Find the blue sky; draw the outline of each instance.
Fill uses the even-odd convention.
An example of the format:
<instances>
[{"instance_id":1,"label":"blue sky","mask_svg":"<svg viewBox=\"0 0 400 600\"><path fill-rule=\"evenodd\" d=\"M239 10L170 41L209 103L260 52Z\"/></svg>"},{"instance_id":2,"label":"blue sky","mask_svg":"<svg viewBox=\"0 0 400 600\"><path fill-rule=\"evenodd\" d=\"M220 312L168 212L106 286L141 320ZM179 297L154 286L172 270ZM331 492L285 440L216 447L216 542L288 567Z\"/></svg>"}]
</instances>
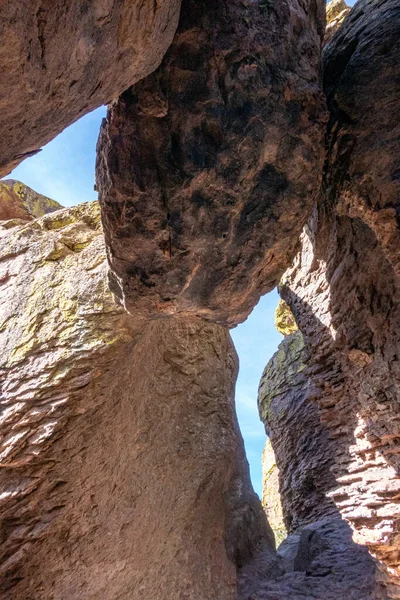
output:
<instances>
[{"instance_id":1,"label":"blue sky","mask_svg":"<svg viewBox=\"0 0 400 600\"><path fill-rule=\"evenodd\" d=\"M22 181L37 191L58 201L65 206L71 206L79 203L96 199L97 195L93 188L94 184L95 149L101 120L105 113L105 107L94 111L66 129L35 156L24 161L8 177ZM266 439L263 426L258 417L257 402L258 384L264 367L276 349L282 336L276 332L273 324L275 308L278 302L278 293L274 291L262 298L246 322L231 331L240 361L240 368L236 392L236 400L239 422L245 442L253 484L257 493L261 495L261 453Z\"/></svg>"}]
</instances>

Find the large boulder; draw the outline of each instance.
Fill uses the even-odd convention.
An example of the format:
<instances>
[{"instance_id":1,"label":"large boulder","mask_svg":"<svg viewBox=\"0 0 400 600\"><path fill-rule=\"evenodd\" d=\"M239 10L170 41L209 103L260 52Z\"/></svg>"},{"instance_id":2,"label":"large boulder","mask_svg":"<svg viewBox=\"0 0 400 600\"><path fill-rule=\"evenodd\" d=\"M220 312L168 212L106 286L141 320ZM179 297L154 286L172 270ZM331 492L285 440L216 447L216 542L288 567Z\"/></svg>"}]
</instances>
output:
<instances>
[{"instance_id":1,"label":"large boulder","mask_svg":"<svg viewBox=\"0 0 400 600\"><path fill-rule=\"evenodd\" d=\"M238 0L203 2L184 0L178 29L173 43L157 71L128 90L109 110L102 127L98 144L97 183L111 271L111 288L130 313L144 317L174 314L193 315L233 327L246 318L262 294L274 287L294 254L300 232L320 188L325 118L325 109L320 87L320 47L324 24L324 0L264 2L245 2Z\"/></svg>"},{"instance_id":2,"label":"large boulder","mask_svg":"<svg viewBox=\"0 0 400 600\"><path fill-rule=\"evenodd\" d=\"M145 1L139 0L70 0L66 3L62 0L7 0L2 3L0 18L1 49L0 54L0 76L2 84L0 94L0 176L6 175L23 159L36 153L67 126L95 108L113 100L128 87L154 70L160 62L173 37L179 17L180 0Z\"/></svg>"}]
</instances>

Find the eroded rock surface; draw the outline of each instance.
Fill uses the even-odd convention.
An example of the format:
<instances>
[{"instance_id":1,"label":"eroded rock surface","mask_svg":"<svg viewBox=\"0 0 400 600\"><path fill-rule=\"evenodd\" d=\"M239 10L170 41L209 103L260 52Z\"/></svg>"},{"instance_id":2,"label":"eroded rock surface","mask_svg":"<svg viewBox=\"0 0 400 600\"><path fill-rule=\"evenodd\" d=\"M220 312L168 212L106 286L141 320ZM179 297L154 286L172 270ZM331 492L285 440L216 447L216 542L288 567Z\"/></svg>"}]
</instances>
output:
<instances>
[{"instance_id":1,"label":"eroded rock surface","mask_svg":"<svg viewBox=\"0 0 400 600\"><path fill-rule=\"evenodd\" d=\"M245 319L261 295L274 286L295 252L298 236L319 188L325 111L320 89L320 46L324 23L324 1L244 2L238 0L203 2L185 0L182 6L180 22L174 41L158 70L123 94L117 103L111 107L102 128L98 144L97 179L110 264L112 289L129 312L146 316L165 314L194 315L231 326Z\"/></svg>"},{"instance_id":2,"label":"eroded rock surface","mask_svg":"<svg viewBox=\"0 0 400 600\"><path fill-rule=\"evenodd\" d=\"M326 492L334 487L335 481L330 469L334 461L334 448L328 437L328 431L320 422L317 405L313 401L318 392L305 372L308 360L308 351L304 343L302 335L299 331L284 338L277 352L271 359L265 369L260 382L258 402L260 414L275 453L277 465L279 469L280 491L284 521L288 532L296 531L299 527L337 513L334 503L326 497Z\"/></svg>"},{"instance_id":3,"label":"eroded rock surface","mask_svg":"<svg viewBox=\"0 0 400 600\"><path fill-rule=\"evenodd\" d=\"M128 87L154 70L159 64L173 37L179 17L180 0L163 0L159 2L135 0L93 0L89 2L54 0L4 0L0 16L0 28L2 43L0 54L0 78L2 82L0 94L0 176L6 175L23 159L34 154L67 126L95 108L116 98Z\"/></svg>"},{"instance_id":4,"label":"eroded rock surface","mask_svg":"<svg viewBox=\"0 0 400 600\"><path fill-rule=\"evenodd\" d=\"M276 463L276 457L269 437L265 444L262 455L262 481L263 485L262 492L262 505L267 515L268 520L274 533L276 543L277 547L287 537L287 531L283 519L282 505L279 490L279 469Z\"/></svg>"},{"instance_id":5,"label":"eroded rock surface","mask_svg":"<svg viewBox=\"0 0 400 600\"><path fill-rule=\"evenodd\" d=\"M399 233L397 216L399 207L400 103L399 91L400 37L400 5L394 0L360 0L325 49L325 83L331 115L328 130L328 157L325 169L324 199L320 202L302 236L302 251L282 280L281 293L290 306L311 350L309 375L322 392L318 399L322 419L339 449L335 462L336 490L330 495L343 516L352 525L355 540L364 544L393 573L400 573L399 537L400 489L398 448L400 439L399 414L400 377L399 362L400 342ZM394 598L399 596L398 587L390 591Z\"/></svg>"},{"instance_id":6,"label":"eroded rock surface","mask_svg":"<svg viewBox=\"0 0 400 600\"><path fill-rule=\"evenodd\" d=\"M262 550L269 572L279 571L271 531L251 484L233 403L238 360L227 329L195 319L159 319L142 327L115 302L106 282L107 263L98 203L91 203L59 211L18 227L3 221L0 231L1 328L0 403L1 434L0 449L0 583L3 600L155 599L235 600L238 572Z\"/></svg>"},{"instance_id":7,"label":"eroded rock surface","mask_svg":"<svg viewBox=\"0 0 400 600\"><path fill-rule=\"evenodd\" d=\"M328 428L320 422L316 399L319 393L309 376L308 369L310 356L301 332L297 331L284 339L264 370L259 389L259 404L260 414L273 449L279 474L279 489L270 490L270 496L275 490L275 502L281 501L284 521L289 534L277 550L285 574L273 581L259 579L259 583L252 598L256 600L282 599L326 600L346 598L354 600L375 600L388 598L386 587L381 584L374 562L365 548L354 543L349 525L342 520L338 511L328 493L337 484L331 469L334 464L336 448L335 441L328 438ZM268 474L263 485L268 485Z\"/></svg>"},{"instance_id":8,"label":"eroded rock surface","mask_svg":"<svg viewBox=\"0 0 400 600\"><path fill-rule=\"evenodd\" d=\"M58 202L40 194L28 186L18 181L9 179L0 181L0 221L4 220L19 219L28 221L63 208Z\"/></svg>"},{"instance_id":9,"label":"eroded rock surface","mask_svg":"<svg viewBox=\"0 0 400 600\"><path fill-rule=\"evenodd\" d=\"M327 4L326 17L327 22L324 40L325 45L330 40L335 32L340 28L351 9L344 0L332 0Z\"/></svg>"}]
</instances>

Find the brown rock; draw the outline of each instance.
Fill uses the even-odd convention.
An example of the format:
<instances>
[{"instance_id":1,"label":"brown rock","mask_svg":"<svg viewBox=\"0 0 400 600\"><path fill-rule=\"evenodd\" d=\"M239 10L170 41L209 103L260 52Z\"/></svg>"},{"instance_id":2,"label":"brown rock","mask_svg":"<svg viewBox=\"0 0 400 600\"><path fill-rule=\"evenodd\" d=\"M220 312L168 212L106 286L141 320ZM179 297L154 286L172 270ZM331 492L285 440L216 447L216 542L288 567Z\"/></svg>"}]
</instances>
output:
<instances>
[{"instance_id":1,"label":"brown rock","mask_svg":"<svg viewBox=\"0 0 400 600\"><path fill-rule=\"evenodd\" d=\"M0 78L2 82L0 97L0 176L7 174L23 159L34 154L67 126L95 108L113 100L128 87L154 70L159 64L174 35L179 15L180 0L165 0L161 2L130 0L94 0L90 2L53 0L6 0L2 3L0 22L2 45L0 53Z\"/></svg>"},{"instance_id":2,"label":"brown rock","mask_svg":"<svg viewBox=\"0 0 400 600\"><path fill-rule=\"evenodd\" d=\"M309 354L300 331L284 337L276 354L271 358L264 371L260 382L258 401L260 415L272 444L279 470L279 485L285 525L289 532L296 531L299 527L336 514L336 510L332 501L326 497L326 492L335 487L335 480L330 470L334 462L335 447L328 438L328 430L320 422L317 406L313 401L318 393L306 373Z\"/></svg>"},{"instance_id":3,"label":"brown rock","mask_svg":"<svg viewBox=\"0 0 400 600\"><path fill-rule=\"evenodd\" d=\"M146 316L165 314L195 315L232 326L245 319L261 295L273 287L295 251L298 236L319 188L325 111L319 85L320 36L323 26L323 2L244 2L237 0L202 3L184 0L180 22L173 44L156 72L127 91L110 110L101 130L98 146L97 179L111 270L111 287L131 314Z\"/></svg>"},{"instance_id":4,"label":"brown rock","mask_svg":"<svg viewBox=\"0 0 400 600\"><path fill-rule=\"evenodd\" d=\"M0 585L3 600L116 600L186 598L208 600L236 599L236 572L262 550L272 568L274 541L259 501L252 490L242 442L236 421L233 398L238 359L226 329L194 319L159 319L142 328L116 304L106 284L107 262L97 202L50 214L23 226L0 229L0 341L1 427L0 450Z\"/></svg>"},{"instance_id":5,"label":"brown rock","mask_svg":"<svg viewBox=\"0 0 400 600\"><path fill-rule=\"evenodd\" d=\"M302 251L282 280L281 293L290 306L311 350L310 373L313 383L323 391L318 398L323 421L338 445L335 468L337 486L331 495L342 515L353 527L355 540L364 544L393 573L400 574L399 543L400 514L399 457L400 428L399 423L400 371L399 367L400 331L399 233L397 215L399 209L400 99L399 93L400 35L400 8L397 1L376 2L360 0L325 50L325 82L331 116L328 131L328 155L324 185L326 198L320 202L302 237ZM392 598L400 596L398 587L389 590Z\"/></svg>"}]
</instances>

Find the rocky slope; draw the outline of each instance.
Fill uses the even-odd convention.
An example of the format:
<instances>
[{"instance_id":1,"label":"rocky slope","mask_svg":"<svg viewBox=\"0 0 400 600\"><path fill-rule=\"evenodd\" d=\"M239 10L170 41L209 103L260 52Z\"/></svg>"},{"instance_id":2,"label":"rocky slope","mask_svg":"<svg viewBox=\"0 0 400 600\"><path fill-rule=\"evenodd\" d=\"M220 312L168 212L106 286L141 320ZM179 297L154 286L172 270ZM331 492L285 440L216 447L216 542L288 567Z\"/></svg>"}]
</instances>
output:
<instances>
[{"instance_id":1,"label":"rocky slope","mask_svg":"<svg viewBox=\"0 0 400 600\"><path fill-rule=\"evenodd\" d=\"M144 2L140 0L93 0L89 2L54 0L4 0L0 16L0 27L2 43L0 54L0 78L3 83L0 92L0 177L8 174L21 160L36 153L67 126L95 108L112 101L128 87L155 69L172 40L178 21L180 6L180 0L164 0L160 2Z\"/></svg>"},{"instance_id":2,"label":"rocky slope","mask_svg":"<svg viewBox=\"0 0 400 600\"><path fill-rule=\"evenodd\" d=\"M250 2L235 0L199 3L194 0L184 0L177 34L159 69L149 77L129 89L108 112L98 141L97 183L110 262L112 289L129 312L147 317L162 314L194 315L232 327L245 319L261 295L273 288L295 252L298 236L319 190L326 108L320 90L320 47L324 21L324 1Z\"/></svg>"},{"instance_id":3,"label":"rocky slope","mask_svg":"<svg viewBox=\"0 0 400 600\"><path fill-rule=\"evenodd\" d=\"M57 210L63 208L59 203L49 198L38 193L28 186L18 181L9 179L7 180L0 180L0 221L14 219L31 220Z\"/></svg>"}]
</instances>

